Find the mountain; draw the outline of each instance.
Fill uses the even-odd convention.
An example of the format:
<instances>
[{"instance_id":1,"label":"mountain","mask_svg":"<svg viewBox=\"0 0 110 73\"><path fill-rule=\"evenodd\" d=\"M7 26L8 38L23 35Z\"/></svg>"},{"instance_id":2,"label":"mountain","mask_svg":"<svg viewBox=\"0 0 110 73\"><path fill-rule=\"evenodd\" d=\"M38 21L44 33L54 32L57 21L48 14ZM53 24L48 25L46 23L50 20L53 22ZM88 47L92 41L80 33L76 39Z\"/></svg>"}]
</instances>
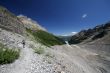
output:
<instances>
[{"instance_id":1,"label":"mountain","mask_svg":"<svg viewBox=\"0 0 110 73\"><path fill-rule=\"evenodd\" d=\"M68 42L71 44L84 43L92 42L93 41L104 38L104 36L108 36L107 35L109 36L110 32L109 34L110 30L110 22L108 22L108 23L100 25L97 26L91 29L91 28L87 30L83 30L76 34L77 35L72 36L71 40ZM108 38L105 39L108 40ZM110 42L109 41L109 43L110 43Z\"/></svg>"},{"instance_id":2,"label":"mountain","mask_svg":"<svg viewBox=\"0 0 110 73\"><path fill-rule=\"evenodd\" d=\"M6 30L17 33L22 34L24 33L25 29L23 23L15 16L17 15L15 15L9 11L5 8L1 6L0 7L0 28L6 29Z\"/></svg>"},{"instance_id":3,"label":"mountain","mask_svg":"<svg viewBox=\"0 0 110 73\"><path fill-rule=\"evenodd\" d=\"M53 61L54 56L51 52L52 49L51 46L58 45L62 45L63 43L63 41L54 35L50 33L44 28L35 21L30 18L29 18L25 16L17 16L12 13L7 9L1 6L0 7L0 73L45 73L49 72L53 73L56 69L55 68L55 64L57 67L57 62L53 62L52 66L51 64L50 66L51 61Z\"/></svg>"},{"instance_id":4,"label":"mountain","mask_svg":"<svg viewBox=\"0 0 110 73\"><path fill-rule=\"evenodd\" d=\"M56 45L62 45L64 43L61 39L50 33L43 27L40 25L35 21L30 18L26 17L28 16L22 16L24 15L17 16L9 11L9 10L4 7L0 6L0 64L5 64L14 62L14 61L20 57L20 51L24 52L22 51L24 50L23 45L29 48L30 47L36 51L36 45L38 50L40 47L42 50L42 47L48 47ZM38 52L40 52L39 49Z\"/></svg>"},{"instance_id":5,"label":"mountain","mask_svg":"<svg viewBox=\"0 0 110 73\"><path fill-rule=\"evenodd\" d=\"M58 45L59 43L59 45L63 44L63 41L61 39L54 35L48 32L45 28L40 25L35 21L30 18L27 17L27 16L19 15L21 16L17 16L21 21L23 23L26 30L26 35L27 33L28 37L31 35L30 39L32 36L34 38L34 42L36 40L38 42L42 43L44 45L49 46Z\"/></svg>"},{"instance_id":6,"label":"mountain","mask_svg":"<svg viewBox=\"0 0 110 73\"><path fill-rule=\"evenodd\" d=\"M29 36L32 35L35 40L37 36L37 41L36 39L37 43L39 40L40 44L42 39L43 40L42 43L44 43L45 42L45 44L48 43L48 45L55 45L63 43L62 42L59 38L54 35L50 33L43 27L36 22L38 21L35 21L30 18L29 18L26 16L21 15L17 16L12 13L7 9L1 6L0 7L0 28L2 28L4 30L9 31L15 33L19 33L17 34L24 35L26 37L26 35L30 35L28 36L27 37L32 38L30 37ZM48 41L54 41L50 43L46 42L46 39ZM27 30L30 30L31 32L31 34L29 34ZM38 35L33 35L36 34ZM45 41L44 40L45 38ZM55 44L52 44L53 43Z\"/></svg>"},{"instance_id":7,"label":"mountain","mask_svg":"<svg viewBox=\"0 0 110 73\"><path fill-rule=\"evenodd\" d=\"M69 41L71 39L72 35L68 36L56 36L58 37L64 41Z\"/></svg>"},{"instance_id":8,"label":"mountain","mask_svg":"<svg viewBox=\"0 0 110 73\"><path fill-rule=\"evenodd\" d=\"M62 40L58 37L52 34L47 32L48 31L37 30L39 31L34 31L30 29L26 29L27 33L29 33L29 35L32 35L36 41L38 41L44 45L48 46L49 48L49 46L60 45L64 44L63 40Z\"/></svg>"},{"instance_id":9,"label":"mountain","mask_svg":"<svg viewBox=\"0 0 110 73\"><path fill-rule=\"evenodd\" d=\"M26 31L28 35L32 35L35 40L38 41L43 44L47 46L51 46L59 44L59 45L63 44L63 41L61 39L50 33L43 27L35 21L30 18L27 18L29 17L22 15L18 15L20 16L17 16L24 25L24 26L26 29ZM30 36L30 38L31 38L31 37Z\"/></svg>"},{"instance_id":10,"label":"mountain","mask_svg":"<svg viewBox=\"0 0 110 73\"><path fill-rule=\"evenodd\" d=\"M20 16L17 16L21 21L24 25L24 27L32 30L41 30L46 31L46 29L40 25L35 21L30 18L27 18L29 17L22 15L18 15Z\"/></svg>"}]
</instances>

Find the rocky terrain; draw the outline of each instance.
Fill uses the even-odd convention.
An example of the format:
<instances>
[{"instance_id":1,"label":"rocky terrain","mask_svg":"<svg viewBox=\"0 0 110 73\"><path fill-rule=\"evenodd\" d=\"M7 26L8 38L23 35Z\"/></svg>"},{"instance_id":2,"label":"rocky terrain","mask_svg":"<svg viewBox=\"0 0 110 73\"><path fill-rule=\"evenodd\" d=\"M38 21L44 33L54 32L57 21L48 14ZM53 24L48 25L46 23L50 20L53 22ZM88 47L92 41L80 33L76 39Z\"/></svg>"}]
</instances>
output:
<instances>
[{"instance_id":1,"label":"rocky terrain","mask_svg":"<svg viewBox=\"0 0 110 73\"><path fill-rule=\"evenodd\" d=\"M81 36L85 38L86 34L89 38L84 39L84 41L79 44L74 45L69 45L68 41L65 41L68 43L64 44L62 42L59 38L47 32L43 27L39 25L31 19L27 17L23 16L16 17L16 16L11 13L5 8L1 7L0 10L2 10L0 13L4 15L1 16L0 27L0 43L4 44L5 46L9 47L9 49L13 48L16 50L20 49L20 55L18 59L11 63L0 65L0 73L110 73L110 40L109 23L105 24L103 28L105 30L102 30L102 26L100 27L101 29L98 29L99 27L93 29L96 29L93 33L91 29L91 33L85 33L86 31L80 32ZM104 34L104 36L98 37L103 34L103 31L108 33ZM23 44L22 41L25 40L25 45L23 48ZM45 45L41 42L45 42L48 46ZM6 22L4 21L7 21L7 27L5 24ZM6 15L9 19L8 19L4 16ZM99 32L100 30L100 33L96 33L96 31ZM79 36L79 32L77 35ZM4 8L5 10L5 12L4 13ZM1 56L0 59L2 59ZM91 40L92 38L92 42Z\"/></svg>"}]
</instances>

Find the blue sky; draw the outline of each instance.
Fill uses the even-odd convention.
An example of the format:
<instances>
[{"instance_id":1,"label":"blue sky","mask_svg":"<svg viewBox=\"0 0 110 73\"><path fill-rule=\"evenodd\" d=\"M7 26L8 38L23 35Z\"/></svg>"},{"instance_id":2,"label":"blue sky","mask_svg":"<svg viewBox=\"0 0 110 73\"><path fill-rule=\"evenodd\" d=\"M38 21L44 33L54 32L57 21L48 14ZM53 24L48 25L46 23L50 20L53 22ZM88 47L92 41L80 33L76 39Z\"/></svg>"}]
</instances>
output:
<instances>
[{"instance_id":1,"label":"blue sky","mask_svg":"<svg viewBox=\"0 0 110 73\"><path fill-rule=\"evenodd\" d=\"M35 20L40 24L45 27L48 31L55 34L60 35L68 34L72 32L77 32L83 29L85 29L96 26L96 25L106 23L104 22L110 21L110 0L0 0L0 5L2 5L9 9L9 10L17 15L22 14L27 16Z\"/></svg>"}]
</instances>

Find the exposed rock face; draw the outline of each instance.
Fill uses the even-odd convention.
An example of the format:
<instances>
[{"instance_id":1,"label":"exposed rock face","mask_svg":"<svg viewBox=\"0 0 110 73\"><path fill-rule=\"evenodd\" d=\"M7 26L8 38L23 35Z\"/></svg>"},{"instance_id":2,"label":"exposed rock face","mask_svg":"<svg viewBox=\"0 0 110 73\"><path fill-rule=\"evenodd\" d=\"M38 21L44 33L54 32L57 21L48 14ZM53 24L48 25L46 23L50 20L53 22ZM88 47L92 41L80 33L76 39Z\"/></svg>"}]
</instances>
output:
<instances>
[{"instance_id":1,"label":"exposed rock face","mask_svg":"<svg viewBox=\"0 0 110 73\"><path fill-rule=\"evenodd\" d=\"M73 36L72 37L70 41L69 42L69 43L74 44L82 42L88 39L90 40L88 41L91 41L96 40L105 36L105 35L109 35L110 33L109 34L110 28L110 24L108 21L108 23L100 25L97 26L92 29L84 30L81 31L77 34Z\"/></svg>"},{"instance_id":2,"label":"exposed rock face","mask_svg":"<svg viewBox=\"0 0 110 73\"><path fill-rule=\"evenodd\" d=\"M5 8L1 6L0 7L0 27L7 30L20 34L23 34L24 32L24 25L22 23L15 15L10 12Z\"/></svg>"},{"instance_id":3,"label":"exposed rock face","mask_svg":"<svg viewBox=\"0 0 110 73\"><path fill-rule=\"evenodd\" d=\"M19 18L26 28L33 30L41 30L46 31L46 29L44 28L35 21L30 18L27 18L29 17L22 15L18 15L20 16L16 16Z\"/></svg>"}]
</instances>

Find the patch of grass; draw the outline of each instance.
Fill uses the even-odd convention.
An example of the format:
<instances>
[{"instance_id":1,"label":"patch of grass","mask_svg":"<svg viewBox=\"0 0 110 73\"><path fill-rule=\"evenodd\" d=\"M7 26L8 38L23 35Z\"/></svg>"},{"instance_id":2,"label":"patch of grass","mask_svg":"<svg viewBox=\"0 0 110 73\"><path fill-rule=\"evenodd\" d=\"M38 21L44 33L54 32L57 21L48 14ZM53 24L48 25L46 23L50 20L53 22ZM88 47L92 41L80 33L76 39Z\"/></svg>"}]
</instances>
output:
<instances>
[{"instance_id":1,"label":"patch of grass","mask_svg":"<svg viewBox=\"0 0 110 73\"><path fill-rule=\"evenodd\" d=\"M65 43L60 39L52 34L45 31L40 30L36 31L33 31L29 29L26 29L26 31L30 33L34 36L35 40L36 40L47 46L61 45Z\"/></svg>"},{"instance_id":2,"label":"patch of grass","mask_svg":"<svg viewBox=\"0 0 110 73\"><path fill-rule=\"evenodd\" d=\"M39 54L43 54L45 51L43 50L45 49L40 47L35 49L35 53Z\"/></svg>"},{"instance_id":3,"label":"patch of grass","mask_svg":"<svg viewBox=\"0 0 110 73\"><path fill-rule=\"evenodd\" d=\"M19 58L19 52L21 51L15 51L14 49L10 49L6 47L2 44L0 42L0 64L6 64L14 62L15 60Z\"/></svg>"}]
</instances>

